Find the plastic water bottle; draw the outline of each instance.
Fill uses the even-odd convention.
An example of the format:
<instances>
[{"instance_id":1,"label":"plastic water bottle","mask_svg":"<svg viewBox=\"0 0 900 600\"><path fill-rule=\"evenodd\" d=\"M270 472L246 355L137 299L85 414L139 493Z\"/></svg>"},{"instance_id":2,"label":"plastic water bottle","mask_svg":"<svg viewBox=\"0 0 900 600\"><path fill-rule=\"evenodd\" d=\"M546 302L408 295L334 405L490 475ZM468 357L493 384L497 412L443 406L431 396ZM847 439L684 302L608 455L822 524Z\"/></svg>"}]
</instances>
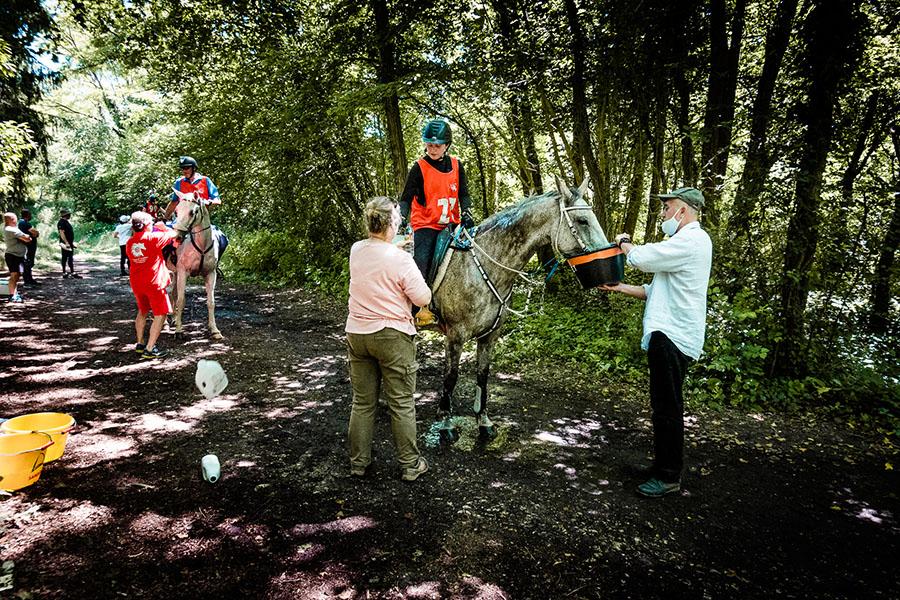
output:
<instances>
[{"instance_id":1,"label":"plastic water bottle","mask_svg":"<svg viewBox=\"0 0 900 600\"><path fill-rule=\"evenodd\" d=\"M216 483L220 477L220 464L216 455L208 454L201 459L201 470L204 480L210 483Z\"/></svg>"}]
</instances>

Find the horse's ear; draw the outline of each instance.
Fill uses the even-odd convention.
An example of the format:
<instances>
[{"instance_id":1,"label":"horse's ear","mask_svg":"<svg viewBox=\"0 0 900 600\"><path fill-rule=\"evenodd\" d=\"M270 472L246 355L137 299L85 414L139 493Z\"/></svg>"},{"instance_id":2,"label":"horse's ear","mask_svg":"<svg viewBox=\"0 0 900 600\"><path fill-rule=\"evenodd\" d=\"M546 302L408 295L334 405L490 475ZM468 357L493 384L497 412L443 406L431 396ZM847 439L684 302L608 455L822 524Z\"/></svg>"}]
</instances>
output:
<instances>
[{"instance_id":1,"label":"horse's ear","mask_svg":"<svg viewBox=\"0 0 900 600\"><path fill-rule=\"evenodd\" d=\"M558 175L554 175L556 186L558 191L561 196L567 200L572 200L572 195L571 191L568 186Z\"/></svg>"},{"instance_id":2,"label":"horse's ear","mask_svg":"<svg viewBox=\"0 0 900 600\"><path fill-rule=\"evenodd\" d=\"M578 186L577 192L579 197L583 197L588 188L590 181L590 175L586 173L584 179L579 187Z\"/></svg>"}]
</instances>

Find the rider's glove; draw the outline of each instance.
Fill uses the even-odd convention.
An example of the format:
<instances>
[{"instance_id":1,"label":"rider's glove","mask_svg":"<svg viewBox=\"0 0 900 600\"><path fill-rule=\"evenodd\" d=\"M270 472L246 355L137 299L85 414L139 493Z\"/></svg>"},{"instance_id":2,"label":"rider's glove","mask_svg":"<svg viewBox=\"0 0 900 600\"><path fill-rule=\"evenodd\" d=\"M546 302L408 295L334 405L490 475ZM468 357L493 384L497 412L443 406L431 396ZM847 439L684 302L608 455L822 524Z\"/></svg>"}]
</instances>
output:
<instances>
[{"instance_id":1,"label":"rider's glove","mask_svg":"<svg viewBox=\"0 0 900 600\"><path fill-rule=\"evenodd\" d=\"M475 226L475 222L473 217L470 211L468 209L462 213L461 218L461 223L465 229L470 229Z\"/></svg>"}]
</instances>

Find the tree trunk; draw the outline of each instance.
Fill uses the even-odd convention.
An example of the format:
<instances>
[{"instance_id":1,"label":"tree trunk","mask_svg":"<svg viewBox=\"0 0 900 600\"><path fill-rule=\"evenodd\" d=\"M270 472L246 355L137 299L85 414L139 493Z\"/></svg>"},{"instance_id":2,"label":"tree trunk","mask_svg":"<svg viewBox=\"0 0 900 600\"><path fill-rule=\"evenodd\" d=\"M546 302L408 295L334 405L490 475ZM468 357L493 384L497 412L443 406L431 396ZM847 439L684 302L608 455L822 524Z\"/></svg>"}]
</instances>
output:
<instances>
[{"instance_id":1,"label":"tree trunk","mask_svg":"<svg viewBox=\"0 0 900 600\"><path fill-rule=\"evenodd\" d=\"M566 13L571 35L571 46L573 65L571 84L572 88L573 130L575 153L590 174L592 186L599 197L604 197L602 190L607 189L605 196L608 197L608 183L605 179L594 156L591 142L590 129L587 109L586 86L584 75L586 70L585 53L586 43L579 18L575 0L565 0ZM594 206L594 212L605 231L608 227L607 207L604 202L597 201Z\"/></svg>"},{"instance_id":2,"label":"tree trunk","mask_svg":"<svg viewBox=\"0 0 900 600\"><path fill-rule=\"evenodd\" d=\"M732 22L731 40L729 45L727 33L727 13L726 0L710 0L710 70L706 110L703 131L702 162L703 177L702 188L706 202L704 209L704 223L716 229L719 219L721 188L725 179L731 143L733 122L735 110L735 98L741 43L745 20L746 0L736 0Z\"/></svg>"},{"instance_id":3,"label":"tree trunk","mask_svg":"<svg viewBox=\"0 0 900 600\"><path fill-rule=\"evenodd\" d=\"M642 133L638 132L634 143L632 171L628 187L623 231L633 237L642 203L644 183L644 172L646 160L646 138Z\"/></svg>"},{"instance_id":4,"label":"tree trunk","mask_svg":"<svg viewBox=\"0 0 900 600\"><path fill-rule=\"evenodd\" d=\"M660 203L656 195L659 194L665 180L664 169L664 140L666 116L665 103L665 97L660 97L658 101L657 110L655 111L656 119L654 123L650 141L653 164L645 232L645 244L660 239L657 229L657 220L660 208Z\"/></svg>"},{"instance_id":5,"label":"tree trunk","mask_svg":"<svg viewBox=\"0 0 900 600\"><path fill-rule=\"evenodd\" d=\"M891 278L895 268L896 251L900 245L900 192L894 192L894 203L892 215L876 268L870 298L871 313L869 320L869 328L872 333L883 334L887 332L890 324ZM891 126L891 136L896 157L900 162L900 121ZM900 188L900 181L895 181L894 190Z\"/></svg>"},{"instance_id":6,"label":"tree trunk","mask_svg":"<svg viewBox=\"0 0 900 600\"><path fill-rule=\"evenodd\" d=\"M788 227L782 283L780 321L783 336L770 356L771 372L778 375L803 376L808 366L801 351L805 337L805 311L810 285L810 273L818 241L818 211L824 171L833 135L833 111L841 86L855 66L856 50L855 38L859 35L859 16L853 0L816 0L806 22L807 49L804 66L807 70L808 99L802 112L805 129L802 138L796 182L795 203Z\"/></svg>"},{"instance_id":7,"label":"tree trunk","mask_svg":"<svg viewBox=\"0 0 900 600\"><path fill-rule=\"evenodd\" d=\"M394 37L394 31L391 27L386 0L369 0L373 12L378 41L378 51L377 74L378 82L383 86L389 86L389 90L383 95L382 99L392 164L394 190L391 195L399 197L404 187L407 174L407 163L398 96L396 88L396 63Z\"/></svg>"},{"instance_id":8,"label":"tree trunk","mask_svg":"<svg viewBox=\"0 0 900 600\"><path fill-rule=\"evenodd\" d=\"M733 209L729 223L729 231L743 239L744 243L750 243L750 224L753 220L747 217L754 212L771 164L767 148L767 130L771 119L773 94L778 75L790 37L794 17L797 8L798 0L780 0L774 23L767 33L765 47L765 58L753 104L748 147L744 167L738 189L734 200ZM739 252L741 245L736 245Z\"/></svg>"}]
</instances>

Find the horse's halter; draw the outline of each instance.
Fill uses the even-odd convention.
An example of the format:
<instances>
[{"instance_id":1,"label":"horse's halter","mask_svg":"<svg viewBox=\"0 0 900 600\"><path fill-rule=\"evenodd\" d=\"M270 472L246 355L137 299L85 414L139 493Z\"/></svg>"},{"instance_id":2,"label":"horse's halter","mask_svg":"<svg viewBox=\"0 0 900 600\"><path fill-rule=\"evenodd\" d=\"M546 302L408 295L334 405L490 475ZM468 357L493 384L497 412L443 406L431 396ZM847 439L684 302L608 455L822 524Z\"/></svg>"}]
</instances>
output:
<instances>
[{"instance_id":1,"label":"horse's halter","mask_svg":"<svg viewBox=\"0 0 900 600\"><path fill-rule=\"evenodd\" d=\"M178 199L182 202L191 202L197 204L199 209L193 213L186 229L183 230L173 225L173 229L180 234L181 234L182 238L188 235L191 231L197 219L201 214L203 209L203 205L201 201L194 199L188 199L183 196ZM199 233L211 228L211 224L197 232Z\"/></svg>"},{"instance_id":2,"label":"horse's halter","mask_svg":"<svg viewBox=\"0 0 900 600\"><path fill-rule=\"evenodd\" d=\"M559 237L562 227L563 219L565 219L569 229L575 239L581 247L582 252L588 252L589 248L578 232L569 213L570 211L579 210L592 210L590 204L570 206L565 206L565 194L560 194L559 206L560 212L560 216L555 238L553 241L553 248L556 255L563 255L559 248Z\"/></svg>"}]
</instances>

